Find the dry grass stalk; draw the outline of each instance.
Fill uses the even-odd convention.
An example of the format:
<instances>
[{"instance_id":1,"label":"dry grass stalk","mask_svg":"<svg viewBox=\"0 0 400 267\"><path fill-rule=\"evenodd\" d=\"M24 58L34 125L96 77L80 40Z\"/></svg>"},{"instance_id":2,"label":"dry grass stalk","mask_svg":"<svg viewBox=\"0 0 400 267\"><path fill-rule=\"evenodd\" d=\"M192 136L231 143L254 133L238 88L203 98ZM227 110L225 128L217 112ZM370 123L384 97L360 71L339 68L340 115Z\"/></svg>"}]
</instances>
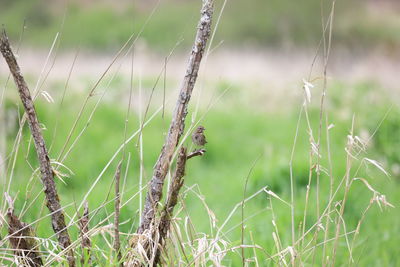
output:
<instances>
[{"instance_id":1,"label":"dry grass stalk","mask_svg":"<svg viewBox=\"0 0 400 267\"><path fill-rule=\"evenodd\" d=\"M34 266L32 267L42 266L43 264L38 248L37 242L36 242L33 229L27 224L19 220L19 219L14 213L14 209L13 202L6 192L6 198L9 205L7 212L9 240L14 252L18 259L19 263L24 266Z\"/></svg>"},{"instance_id":2,"label":"dry grass stalk","mask_svg":"<svg viewBox=\"0 0 400 267\"><path fill-rule=\"evenodd\" d=\"M118 163L117 169L114 177L115 179L115 205L114 226L114 249L117 256L117 259L121 266L124 266L121 262L121 257L122 259L120 248L120 239L119 226L120 206L120 194L119 190L120 184L120 178L121 170L122 160Z\"/></svg>"},{"instance_id":3,"label":"dry grass stalk","mask_svg":"<svg viewBox=\"0 0 400 267\"><path fill-rule=\"evenodd\" d=\"M85 259L88 259L89 266L91 261L90 256L91 242L88 232L89 234L89 212L88 203L89 202L85 201L84 206L83 216L79 219L79 224L81 241L82 253L82 257L81 262L83 266L85 262Z\"/></svg>"},{"instance_id":4,"label":"dry grass stalk","mask_svg":"<svg viewBox=\"0 0 400 267\"><path fill-rule=\"evenodd\" d=\"M63 212L60 203L54 180L54 175L44 140L36 113L33 101L28 87L23 76L10 46L5 30L3 30L1 38L0 50L8 65L17 87L22 102L25 110L31 132L33 137L38 158L40 165L41 176L46 198L46 204L51 213L52 225L54 231L57 235L59 243L64 250L72 244L67 229ZM67 253L67 257L69 266L75 266L75 261L73 251L69 250Z\"/></svg>"},{"instance_id":5,"label":"dry grass stalk","mask_svg":"<svg viewBox=\"0 0 400 267\"><path fill-rule=\"evenodd\" d=\"M187 109L189 102L198 74L200 64L208 40L210 35L211 27L211 21L213 10L213 0L203 0L203 5L201 11L201 17L198 26L195 41L191 53L187 69L181 88L177 103L175 108L167 137L158 159L156 163L146 198L142 215L142 220L137 232L140 234L149 229L154 222L157 205L161 198L164 181L170 165L173 154L178 144L180 138L184 131L185 121L187 113Z\"/></svg>"}]
</instances>

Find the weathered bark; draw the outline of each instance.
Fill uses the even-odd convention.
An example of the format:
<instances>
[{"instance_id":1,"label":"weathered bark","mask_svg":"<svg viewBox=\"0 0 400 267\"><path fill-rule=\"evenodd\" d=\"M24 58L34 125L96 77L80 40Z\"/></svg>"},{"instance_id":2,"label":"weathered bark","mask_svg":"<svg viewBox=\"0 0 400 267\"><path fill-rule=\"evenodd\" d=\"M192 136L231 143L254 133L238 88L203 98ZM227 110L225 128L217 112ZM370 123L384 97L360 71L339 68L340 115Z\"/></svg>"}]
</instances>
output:
<instances>
[{"instance_id":1,"label":"weathered bark","mask_svg":"<svg viewBox=\"0 0 400 267\"><path fill-rule=\"evenodd\" d=\"M208 40L210 35L213 9L213 0L203 0L203 5L201 11L201 17L198 25L196 37L194 45L193 45L186 72L172 118L168 134L163 147L154 168L153 176L150 182L149 189L147 193L142 216L141 223L137 231L140 234L149 229L154 222L157 205L162 196L163 184L170 165L172 156L178 144L180 138L184 131L186 114L189 102L198 74L200 63Z\"/></svg>"},{"instance_id":2,"label":"weathered bark","mask_svg":"<svg viewBox=\"0 0 400 267\"><path fill-rule=\"evenodd\" d=\"M159 237L158 244L157 248L155 261L155 265L159 263L160 261L161 250L164 248L164 241L167 237L170 226L174 208L178 202L178 198L180 190L184 183L184 179L183 178L185 174L186 162L188 158L187 155L186 148L182 147L179 152L179 153L174 174L172 178L165 206L161 213L160 221L158 227Z\"/></svg>"},{"instance_id":3,"label":"weathered bark","mask_svg":"<svg viewBox=\"0 0 400 267\"><path fill-rule=\"evenodd\" d=\"M81 264L84 266L85 262L86 257L88 259L88 263L90 266L91 262L91 241L88 233L89 231L89 212L88 203L89 202L85 201L84 206L83 216L79 218L79 224L81 241L82 253Z\"/></svg>"},{"instance_id":4,"label":"weathered bark","mask_svg":"<svg viewBox=\"0 0 400 267\"><path fill-rule=\"evenodd\" d=\"M40 166L41 177L44 188L44 192L46 197L46 205L51 213L52 226L55 233L62 248L65 249L71 245L71 241L67 229L63 212L61 207L59 198L54 180L54 175L44 140L41 131L35 109L30 92L13 53L4 29L1 37L0 50L8 65L17 87L22 102L24 107L35 146ZM75 266L75 261L72 249L70 249L66 254L70 266Z\"/></svg>"},{"instance_id":5,"label":"weathered bark","mask_svg":"<svg viewBox=\"0 0 400 267\"><path fill-rule=\"evenodd\" d=\"M42 266L43 264L40 254L38 245L35 239L34 233L32 228L27 224L19 220L19 218L14 214L13 201L8 201L10 206L7 211L9 240L15 254L18 258L19 263L23 266L28 266L35 267ZM11 200L10 196L5 196L7 197Z\"/></svg>"},{"instance_id":6,"label":"weathered bark","mask_svg":"<svg viewBox=\"0 0 400 267\"><path fill-rule=\"evenodd\" d=\"M159 218L155 218L155 222L146 234L135 236L133 240L131 240L131 245L135 250L139 247L142 248L141 252L136 252L138 257L132 256L128 259L127 266L156 266L161 263L161 253L165 246L165 241L169 231L173 213L173 211L178 201L179 192L183 185L186 166L186 162L189 158L187 155L187 151L185 147L181 147L178 156L176 164L176 168L172 177L170 186L168 190L168 194L166 202ZM205 154L203 153L197 155L197 156ZM146 265L142 263L146 261Z\"/></svg>"},{"instance_id":7,"label":"weathered bark","mask_svg":"<svg viewBox=\"0 0 400 267\"><path fill-rule=\"evenodd\" d=\"M166 203L162 212L159 226L160 236L163 240L165 238L169 229L172 213L173 215L173 210L177 203L180 190L183 185L184 181L183 177L184 177L185 173L187 157L186 148L182 147L179 152L179 153L174 174L172 178L167 198Z\"/></svg>"}]
</instances>

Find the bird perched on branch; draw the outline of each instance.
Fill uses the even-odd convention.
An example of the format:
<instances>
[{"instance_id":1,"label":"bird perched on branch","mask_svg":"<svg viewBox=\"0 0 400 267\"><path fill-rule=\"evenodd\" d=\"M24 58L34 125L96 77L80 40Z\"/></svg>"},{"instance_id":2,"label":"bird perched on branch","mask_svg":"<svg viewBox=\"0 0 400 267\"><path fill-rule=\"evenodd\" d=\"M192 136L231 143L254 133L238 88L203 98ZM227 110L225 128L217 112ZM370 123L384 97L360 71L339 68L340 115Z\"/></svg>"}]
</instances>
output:
<instances>
[{"instance_id":1,"label":"bird perched on branch","mask_svg":"<svg viewBox=\"0 0 400 267\"><path fill-rule=\"evenodd\" d=\"M195 145L200 147L204 146L207 142L204 133L205 128L202 126L198 126L194 132L193 132L192 136L192 140Z\"/></svg>"}]
</instances>

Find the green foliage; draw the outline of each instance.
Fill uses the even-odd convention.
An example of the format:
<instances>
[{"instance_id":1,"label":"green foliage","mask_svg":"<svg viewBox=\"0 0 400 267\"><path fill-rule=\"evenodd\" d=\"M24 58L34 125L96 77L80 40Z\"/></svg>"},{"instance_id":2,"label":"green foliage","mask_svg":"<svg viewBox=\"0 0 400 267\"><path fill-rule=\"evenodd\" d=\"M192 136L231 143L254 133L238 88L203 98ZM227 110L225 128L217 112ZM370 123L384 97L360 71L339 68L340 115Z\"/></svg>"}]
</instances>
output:
<instances>
[{"instance_id":1,"label":"green foliage","mask_svg":"<svg viewBox=\"0 0 400 267\"><path fill-rule=\"evenodd\" d=\"M80 46L95 49L99 49L120 47L132 34L136 36L140 35L151 47L163 50L169 50L182 38L184 45L190 45L194 36L192 30L197 20L200 1L161 1L158 7L153 3L140 4L118 3L102 1L94 4L84 5L78 2L73 2L66 5L57 2L49 3L43 0L20 1L6 2L0 12L0 23L5 24L7 30L14 39L19 36L25 19L27 27L24 42L41 46L48 46L57 32L61 32L62 38L62 47L74 48ZM275 46L316 46L322 34L321 18L321 9L326 22L331 9L330 1L311 0L307 1L273 0L254 0L250 1L228 1L218 28L216 42L223 41L230 46L249 44ZM382 46L395 47L399 45L400 40L397 33L400 26L395 14L383 9L384 16L377 17L369 12L364 1L343 1L336 2L333 32L333 43L359 48L378 45ZM221 9L224 1L216 1L217 15ZM154 7L156 11L152 14ZM357 13L352 12L356 9Z\"/></svg>"},{"instance_id":2,"label":"green foliage","mask_svg":"<svg viewBox=\"0 0 400 267\"><path fill-rule=\"evenodd\" d=\"M385 155L390 164L395 164L398 166L400 163L400 113L396 110L389 114L385 121L376 135L375 139L375 143L374 145L379 152Z\"/></svg>"}]
</instances>

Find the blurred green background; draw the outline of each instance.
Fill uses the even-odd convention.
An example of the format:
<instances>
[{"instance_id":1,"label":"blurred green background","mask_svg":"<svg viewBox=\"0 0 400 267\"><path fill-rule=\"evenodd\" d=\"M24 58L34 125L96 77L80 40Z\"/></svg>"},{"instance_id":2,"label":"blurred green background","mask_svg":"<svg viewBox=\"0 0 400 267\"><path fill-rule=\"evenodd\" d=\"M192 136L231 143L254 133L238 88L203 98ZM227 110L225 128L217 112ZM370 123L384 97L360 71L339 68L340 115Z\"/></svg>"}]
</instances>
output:
<instances>
[{"instance_id":1,"label":"blurred green background","mask_svg":"<svg viewBox=\"0 0 400 267\"><path fill-rule=\"evenodd\" d=\"M48 45L57 32L62 32L62 45L71 48L82 46L92 49L106 49L118 47L133 33L137 34L144 26L145 28L141 36L151 47L159 49L173 46L181 37L190 45L193 34L193 27L196 23L201 0L132 1L124 0L116 2L107 0L95 1L49 1L33 0L29 1L13 0L2 0L0 13L1 23L5 25L9 33L15 37L19 35L24 21L26 25L26 42L37 46ZM231 0L226 2L216 39L217 43L222 40L232 46L250 45L271 46L314 46L321 36L321 14L328 18L332 5L331 1L308 0L304 1L276 0L255 0L247 1ZM384 46L389 49L397 49L400 43L399 29L400 23L398 16L399 6L397 1L370 1L354 0L354 1L336 1L334 12L333 43L358 49L380 46ZM216 4L217 15L221 11L224 1L218 0Z\"/></svg>"},{"instance_id":2,"label":"blurred green background","mask_svg":"<svg viewBox=\"0 0 400 267\"><path fill-rule=\"evenodd\" d=\"M160 111L143 131L143 181L148 181L162 145L186 62L186 54L192 44L201 2L177 0L165 1L82 1L0 1L0 23L4 24L15 48L20 46L19 59L30 88L48 92L55 101L49 104L40 92L36 106L52 159L57 159L87 94L110 63L113 55L131 35L139 36L133 76L130 76L130 55L123 58L109 72L90 98L76 129L72 134L72 140L84 131L64 163L73 173L62 167L58 170L71 176L63 182L57 180L61 200L70 218L101 171L124 139L124 125L130 88L133 84L133 97L127 132L129 136L138 129L150 99L147 119L163 104L165 86L167 102L164 118ZM321 17L326 22L331 11L331 1L252 0L248 1L231 0L226 3L212 47L218 47L211 54L197 85L188 116L189 123L194 115L205 126L208 142L206 156L189 160L183 197L186 209L179 214L183 218L189 216L196 230L212 237L217 229L210 226L209 215L198 195L202 196L215 215L219 227L236 204L242 200L244 184L253 163L257 161L249 177L247 196L266 186L286 201L290 201L289 163L300 112L301 118L293 164L295 182L296 228L303 219L304 200L310 167L310 135L304 111L300 111L303 102L302 79L308 77L314 54L322 36ZM354 122L354 134L365 140L373 136L366 152L361 154L351 173L352 177L363 177L397 208L381 210L375 203L369 211L356 241L353 257L357 266L397 266L400 261L398 250L400 222L397 209L400 204L400 125L399 88L397 76L400 42L400 5L395 1L338 1L335 6L332 33L332 69L328 69L328 92L325 104L328 124L335 124L330 131L330 148L333 164L332 169L336 186L345 173L346 163L345 147ZM9 193L16 198L16 210L27 223L46 215L40 181L35 171L38 162L26 124L14 168L10 156L4 166L8 178L13 177ZM246 204L246 244L251 243L249 232L253 234L254 242L272 254L277 253L272 236L273 227L269 195L261 194ZM12 151L22 110L15 88L1 59L0 71L2 135L5 145L6 157ZM344 213L347 231L354 229L373 195L360 181L355 181ZM124 202L137 192L141 166L139 138L135 137L127 146L130 162L124 164ZM310 77L315 86L308 110L309 122L316 140L319 127L319 103L323 86L321 61L320 57ZM88 197L90 210L113 198L112 179L117 163L115 159ZM284 248L290 245L290 208L273 198L275 217ZM134 232L139 220L139 200L137 196L121 210L121 232ZM240 214L238 210L223 230L230 247L240 244ZM157 80L169 50L183 38L164 79ZM111 201L96 212L91 222L93 228L114 210ZM346 240L340 239L337 266L345 266L349 262ZM316 220L314 171L307 228ZM47 217L34 225L39 237L52 236ZM321 166L328 168L327 137L324 129L321 136ZM321 206L326 205L330 177L321 173ZM99 258L104 251L111 251L99 233L93 239ZM361 162L363 156L379 161L392 176L387 177L375 166ZM242 260L237 252L229 252L224 262L228 266L238 266ZM46 54L59 31L56 51L45 66ZM78 49L77 63L64 94L70 68ZM216 1L216 16L220 12L224 2ZM76 238L78 229L74 224L70 232ZM18 46L23 24L25 28L22 41ZM106 233L112 217L104 223ZM184 229L185 223L183 219L177 223ZM252 252L246 249L246 255L251 258ZM0 234L7 234L3 226ZM126 245L127 239L124 235L122 242ZM260 252L259 260L266 256ZM194 114L198 103L198 114Z\"/></svg>"}]
</instances>

